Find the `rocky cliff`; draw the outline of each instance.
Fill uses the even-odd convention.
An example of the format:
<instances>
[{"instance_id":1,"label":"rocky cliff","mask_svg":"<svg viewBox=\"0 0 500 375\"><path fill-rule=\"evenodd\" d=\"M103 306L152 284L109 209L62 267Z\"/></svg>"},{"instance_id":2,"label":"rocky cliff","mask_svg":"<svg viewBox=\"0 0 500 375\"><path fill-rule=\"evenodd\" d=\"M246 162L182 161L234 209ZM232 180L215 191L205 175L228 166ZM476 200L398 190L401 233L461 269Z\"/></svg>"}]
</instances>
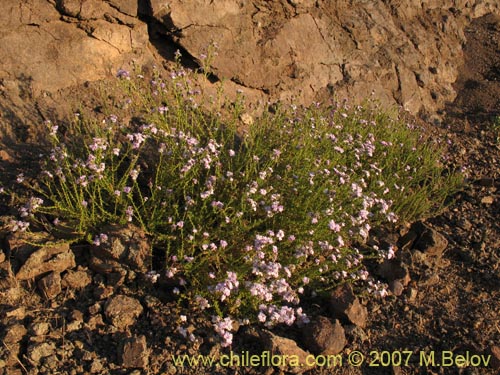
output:
<instances>
[{"instance_id":1,"label":"rocky cliff","mask_svg":"<svg viewBox=\"0 0 500 375\"><path fill-rule=\"evenodd\" d=\"M0 85L1 134L24 139L22 130L48 116L49 110L62 105L71 89L90 82L111 77L119 67L148 64L164 65L178 47L196 65L209 65L213 80L222 80L243 89L251 96L273 100L293 99L299 103L307 104L331 96L361 99L372 94L385 104L398 104L412 113L422 115L438 113L457 96L453 86L463 59L466 29L473 19L492 13L499 18L500 8L497 1L471 0L424 1L418 0L343 0L339 1L309 0L246 1L228 0L167 1L155 0L5 0L0 3ZM216 54L204 59L204 55L214 52L209 46L216 46Z\"/></svg>"}]
</instances>

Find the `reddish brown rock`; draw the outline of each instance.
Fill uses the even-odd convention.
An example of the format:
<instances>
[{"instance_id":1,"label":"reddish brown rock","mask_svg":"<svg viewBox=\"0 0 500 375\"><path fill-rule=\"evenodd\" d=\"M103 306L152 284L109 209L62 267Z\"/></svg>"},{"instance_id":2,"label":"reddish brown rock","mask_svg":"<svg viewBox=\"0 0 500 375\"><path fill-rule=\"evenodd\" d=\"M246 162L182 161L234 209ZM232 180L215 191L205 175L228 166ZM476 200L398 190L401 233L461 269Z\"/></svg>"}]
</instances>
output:
<instances>
[{"instance_id":1,"label":"reddish brown rock","mask_svg":"<svg viewBox=\"0 0 500 375\"><path fill-rule=\"evenodd\" d=\"M305 344L308 349L315 354L332 355L340 353L346 344L345 330L337 319L333 324L327 317L319 316L315 321L303 327L303 335Z\"/></svg>"},{"instance_id":2,"label":"reddish brown rock","mask_svg":"<svg viewBox=\"0 0 500 375\"><path fill-rule=\"evenodd\" d=\"M440 257L446 248L448 244L447 239L441 234L427 225L421 222L418 222L412 225L411 231L415 232L418 236L413 245L413 249L416 249L433 256Z\"/></svg>"},{"instance_id":3,"label":"reddish brown rock","mask_svg":"<svg viewBox=\"0 0 500 375\"><path fill-rule=\"evenodd\" d=\"M51 299L57 296L62 290L61 285L61 278L59 272L51 272L50 274L42 278L38 282L38 286L43 296L47 299Z\"/></svg>"},{"instance_id":4,"label":"reddish brown rock","mask_svg":"<svg viewBox=\"0 0 500 375\"><path fill-rule=\"evenodd\" d=\"M69 288L73 289L78 290L82 289L89 285L92 281L91 275L89 271L83 270L76 270L78 271L69 270L64 276L62 280L62 288Z\"/></svg>"},{"instance_id":5,"label":"reddish brown rock","mask_svg":"<svg viewBox=\"0 0 500 375\"><path fill-rule=\"evenodd\" d=\"M19 280L25 280L32 279L40 275L50 272L62 272L76 266L74 254L70 251L68 243L61 243L57 244L49 244L40 248L32 253L16 274L16 278Z\"/></svg>"},{"instance_id":6,"label":"reddish brown rock","mask_svg":"<svg viewBox=\"0 0 500 375\"><path fill-rule=\"evenodd\" d=\"M164 32L168 33L192 56L198 59L212 41L219 46L217 57L210 62L212 71L220 78L239 82L245 86L262 90L282 99L293 97L301 104L309 104L319 96L334 93L339 97L353 97L360 100L366 98L372 90L383 104L392 106L397 103L414 114L425 111L433 113L455 97L454 84L463 58L462 46L465 41L464 31L470 19L499 11L498 3L474 1L466 4L466 0L449 0L442 2L411 2L402 7L400 1L374 2L367 1L353 6L347 1L322 1L296 0L277 3L257 1L237 2L229 0L189 2L178 0L167 2L156 0L151 2L151 16L164 26Z\"/></svg>"},{"instance_id":7,"label":"reddish brown rock","mask_svg":"<svg viewBox=\"0 0 500 375\"><path fill-rule=\"evenodd\" d=\"M104 312L106 317L110 323L120 330L123 330L134 324L136 319L142 312L143 308L139 301L131 297L123 295L117 295L108 299L105 305Z\"/></svg>"},{"instance_id":8,"label":"reddish brown rock","mask_svg":"<svg viewBox=\"0 0 500 375\"><path fill-rule=\"evenodd\" d=\"M123 344L121 356L122 364L125 368L144 368L148 366L149 360L147 348L147 344L145 336L141 334L141 336L129 338Z\"/></svg>"},{"instance_id":9,"label":"reddish brown rock","mask_svg":"<svg viewBox=\"0 0 500 375\"><path fill-rule=\"evenodd\" d=\"M91 253L94 258L92 265L97 272L103 272L122 273L127 267L136 272L145 272L150 268L151 256L151 245L144 231L136 226L130 224L125 226L112 225L102 228L102 233L106 234L108 238L107 241L103 242L98 246L92 246Z\"/></svg>"},{"instance_id":10,"label":"reddish brown rock","mask_svg":"<svg viewBox=\"0 0 500 375\"><path fill-rule=\"evenodd\" d=\"M278 336L268 331L264 331L259 334L264 343L266 350L275 355L280 356L283 360L282 366L277 366L282 370L294 374L301 374L313 368L307 365L307 359L310 354L299 347L296 342L290 339Z\"/></svg>"},{"instance_id":11,"label":"reddish brown rock","mask_svg":"<svg viewBox=\"0 0 500 375\"><path fill-rule=\"evenodd\" d=\"M363 328L365 327L368 314L366 307L362 305L354 293L351 284L345 284L336 288L332 293L330 299L330 308L333 314L354 324Z\"/></svg>"}]
</instances>

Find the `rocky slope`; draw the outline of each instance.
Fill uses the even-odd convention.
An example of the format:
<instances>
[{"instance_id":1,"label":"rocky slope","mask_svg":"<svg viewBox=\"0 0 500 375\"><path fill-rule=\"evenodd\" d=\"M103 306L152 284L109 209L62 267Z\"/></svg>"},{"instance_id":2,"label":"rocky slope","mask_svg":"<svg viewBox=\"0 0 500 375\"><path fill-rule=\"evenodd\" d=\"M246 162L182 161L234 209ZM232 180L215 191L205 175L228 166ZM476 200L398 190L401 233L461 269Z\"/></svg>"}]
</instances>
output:
<instances>
[{"instance_id":1,"label":"rocky slope","mask_svg":"<svg viewBox=\"0 0 500 375\"><path fill-rule=\"evenodd\" d=\"M432 252L397 234L387 237L400 248L397 266L382 276L391 282L392 296L382 301L362 298L339 304L346 291L330 307L310 306L320 316L309 332L285 330L272 333L243 329L235 338L234 351L250 350L256 353L271 349L302 355L305 349L320 353L323 347L346 354L357 349L367 357L372 350L400 351L408 349L416 353L450 351L492 356L490 367L451 368L423 366L416 359L402 367L344 366L335 370L340 374L495 374L500 365L500 291L500 193L500 127L493 124L493 116L500 114L500 15L497 1L395 1L320 1L303 0L259 1L190 1L92 0L4 0L0 4L0 186L6 185L21 170L29 172L37 158L36 141L43 120L58 120L77 108L77 101L93 109L99 105L98 80L114 77L117 68L155 64L168 69L178 48L182 49L184 64L192 67L209 65L209 81L225 80L226 90L243 89L251 101L289 99L305 104L331 96L362 98L374 91L376 98L387 104L397 104L424 118L443 119L442 126L426 127L448 137L454 163L469 170L469 184L445 213L428 221L426 231L446 246ZM173 363L171 354L222 354L212 337L212 326L194 313L189 317L203 341L188 343L177 330L177 305L166 292L147 283L139 272L128 271L117 279L94 272L88 245L42 247L37 251L0 226L0 374L108 374L281 373L275 368L208 367L182 368ZM0 196L0 219L14 211L4 195ZM215 41L218 55L204 61L202 56ZM332 373L330 368L315 368L312 373Z\"/></svg>"}]
</instances>

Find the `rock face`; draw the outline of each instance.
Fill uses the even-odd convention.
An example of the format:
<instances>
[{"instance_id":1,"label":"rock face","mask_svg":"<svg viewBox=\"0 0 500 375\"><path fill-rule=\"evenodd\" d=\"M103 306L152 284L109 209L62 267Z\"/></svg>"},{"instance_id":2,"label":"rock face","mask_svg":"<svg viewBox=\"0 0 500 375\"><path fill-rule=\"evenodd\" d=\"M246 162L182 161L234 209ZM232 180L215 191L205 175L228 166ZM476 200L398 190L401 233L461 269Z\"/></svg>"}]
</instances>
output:
<instances>
[{"instance_id":1,"label":"rock face","mask_svg":"<svg viewBox=\"0 0 500 375\"><path fill-rule=\"evenodd\" d=\"M438 110L455 97L452 83L456 80L458 68L462 61L462 45L465 41L464 30L470 19L492 12L499 12L498 2L454 0L441 1L399 0L377 1L282 1L271 2L260 0L241 2L232 0L187 2L180 0L172 0L167 5L159 1L151 1L151 13L192 56L199 58L211 43L218 44L218 56L211 61L211 67L217 76L238 82L245 86L260 89L282 99L296 96L300 102L308 103L326 93L334 92L340 99L346 96L361 99L373 91L377 99L390 104L398 104L413 113Z\"/></svg>"},{"instance_id":2,"label":"rock face","mask_svg":"<svg viewBox=\"0 0 500 375\"><path fill-rule=\"evenodd\" d=\"M475 18L487 15L499 18L499 2L482 0L406 1L396 0L374 1L350 0L333 1L315 0L242 1L230 0L171 1L149 0L6 0L0 2L0 132L1 142L9 145L36 137L32 129L39 127L42 120L51 119L68 103L68 92L87 83L112 77L119 68L154 63L160 67L173 56L172 51L180 47L201 66L209 67L212 74L227 83L229 90L244 88L246 92L259 92L272 101L293 98L297 104L306 104L329 97L362 99L373 93L383 104L399 104L414 114L434 113L444 108L444 103L453 101L456 95L452 85L456 81L458 68L462 63L466 28ZM0 156L0 162L16 158L16 153L6 147ZM209 46L217 44L217 57Z\"/></svg>"}]
</instances>

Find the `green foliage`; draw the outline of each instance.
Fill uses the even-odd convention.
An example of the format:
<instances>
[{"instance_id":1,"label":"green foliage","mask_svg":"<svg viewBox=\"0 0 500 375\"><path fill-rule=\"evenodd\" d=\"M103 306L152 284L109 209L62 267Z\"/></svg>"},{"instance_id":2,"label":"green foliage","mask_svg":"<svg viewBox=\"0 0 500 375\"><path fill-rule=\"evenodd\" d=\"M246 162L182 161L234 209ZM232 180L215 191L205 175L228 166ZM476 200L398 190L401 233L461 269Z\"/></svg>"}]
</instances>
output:
<instances>
[{"instance_id":1,"label":"green foliage","mask_svg":"<svg viewBox=\"0 0 500 375\"><path fill-rule=\"evenodd\" d=\"M159 270L183 287L185 298L204 307L212 306L217 314L259 320L268 324L287 323L306 318L299 306L302 296L327 290L339 283L365 280L369 289L384 294L384 289L372 281L363 265L363 257L389 257L392 249L375 249L369 254L362 254L355 246L366 239L372 227L400 221L410 221L435 212L460 185L460 176L446 172L440 162L443 151L439 144L423 135L421 130L377 109L339 105L306 108L282 107L271 113L264 113L245 132L241 131L242 100L235 103L226 115L204 109L207 100L194 85L190 73L180 69L168 78L156 76L149 82L140 75L132 78L124 70L119 73L124 98L105 105L107 116L102 122L81 115L63 130L50 125L51 154L45 159L42 194L45 203L36 210L68 223L91 242L105 224L132 222L146 230L155 248L165 252L167 269ZM227 341L228 329L223 320L217 320L220 335Z\"/></svg>"}]
</instances>

